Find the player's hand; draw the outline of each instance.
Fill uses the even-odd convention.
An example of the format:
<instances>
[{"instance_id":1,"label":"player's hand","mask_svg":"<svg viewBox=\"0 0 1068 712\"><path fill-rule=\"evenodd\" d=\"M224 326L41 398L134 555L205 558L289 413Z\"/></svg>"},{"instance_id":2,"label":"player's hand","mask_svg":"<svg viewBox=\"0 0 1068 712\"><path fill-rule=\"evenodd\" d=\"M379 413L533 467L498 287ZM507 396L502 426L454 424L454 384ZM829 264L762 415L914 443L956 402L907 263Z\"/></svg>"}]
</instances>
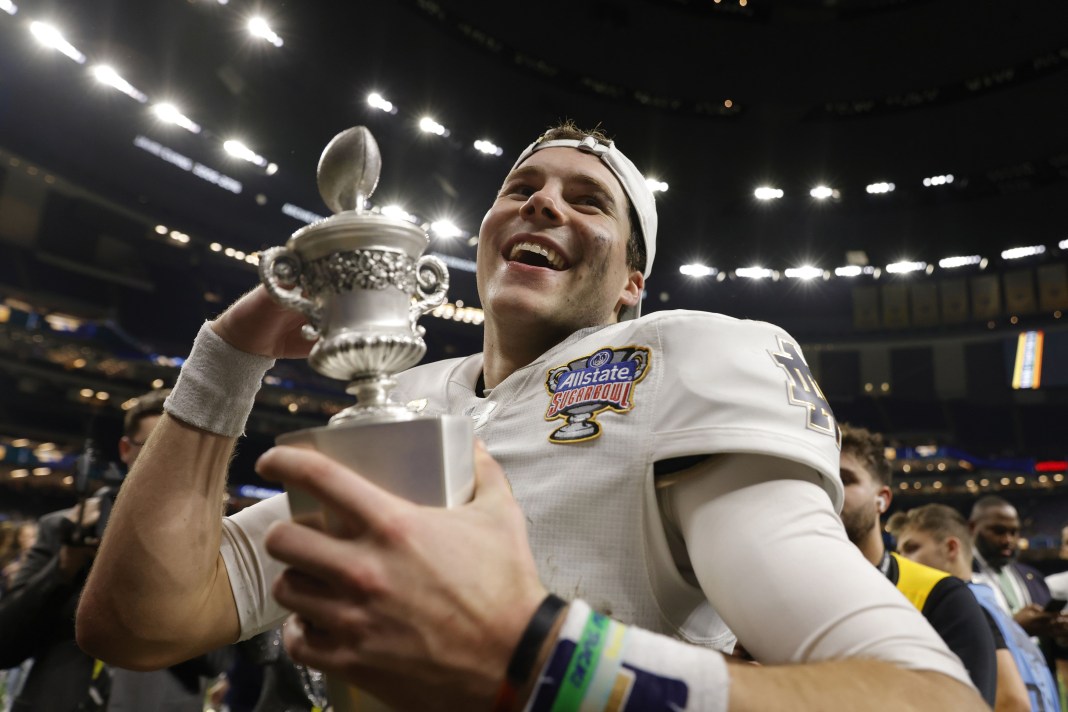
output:
<instances>
[{"instance_id":1,"label":"player's hand","mask_svg":"<svg viewBox=\"0 0 1068 712\"><path fill-rule=\"evenodd\" d=\"M294 660L341 677L398 709L443 710L489 709L519 637L547 591L540 583L527 539L525 521L500 467L480 445L476 452L476 491L471 503L452 509L418 506L384 491L345 467L316 452L279 446L262 456L256 469L265 477L308 492L322 502L326 515L301 522L275 522L265 538L268 552L291 567L274 583L275 599L295 613L285 628L285 644Z\"/></svg>"},{"instance_id":2,"label":"player's hand","mask_svg":"<svg viewBox=\"0 0 1068 712\"><path fill-rule=\"evenodd\" d=\"M313 342L305 339L300 328L308 322L302 313L279 304L272 299L264 287L260 285L243 296L212 322L212 329L230 345L244 352L275 358L304 358L310 352Z\"/></svg>"}]
</instances>

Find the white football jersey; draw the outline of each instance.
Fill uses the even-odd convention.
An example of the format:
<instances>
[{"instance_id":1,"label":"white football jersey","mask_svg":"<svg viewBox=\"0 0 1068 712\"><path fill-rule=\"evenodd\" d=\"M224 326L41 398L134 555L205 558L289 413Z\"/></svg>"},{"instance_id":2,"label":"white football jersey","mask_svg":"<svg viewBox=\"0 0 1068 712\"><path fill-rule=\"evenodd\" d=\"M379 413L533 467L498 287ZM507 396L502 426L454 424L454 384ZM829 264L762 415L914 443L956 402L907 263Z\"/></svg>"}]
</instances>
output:
<instances>
[{"instance_id":1,"label":"white football jersey","mask_svg":"<svg viewBox=\"0 0 1068 712\"><path fill-rule=\"evenodd\" d=\"M623 622L726 651L733 645L733 635L710 607L701 589L686 582L673 564L655 496L653 463L681 457L727 453L764 454L798 462L816 471L836 510L841 510L843 491L839 476L838 427L794 340L777 326L702 312L666 311L612 325L581 330L514 373L483 398L473 392L482 369L482 354L420 366L399 375L395 398L427 415L450 413L472 416L475 431L504 469L527 520L531 547L544 586L566 599L582 598L596 609ZM265 570L266 580L235 586L244 637L264 628L281 613L265 593L272 577ZM225 540L256 541L267 517L287 516L284 504L264 503L262 516L254 514L260 504L233 517Z\"/></svg>"},{"instance_id":2,"label":"white football jersey","mask_svg":"<svg viewBox=\"0 0 1068 712\"><path fill-rule=\"evenodd\" d=\"M500 383L485 399L472 391L482 369L482 355L419 366L403 375L396 397L427 414L460 413L472 416L476 433L503 467L527 520L531 545L543 584L563 598L583 598L597 610L624 622L718 648L731 647L734 638L708 605L701 590L684 582L670 559L655 497L652 463L678 457L722 453L757 453L798 461L816 470L838 511L842 500L836 423L794 340L776 326L701 312L669 311L622 323L579 331Z\"/></svg>"}]
</instances>

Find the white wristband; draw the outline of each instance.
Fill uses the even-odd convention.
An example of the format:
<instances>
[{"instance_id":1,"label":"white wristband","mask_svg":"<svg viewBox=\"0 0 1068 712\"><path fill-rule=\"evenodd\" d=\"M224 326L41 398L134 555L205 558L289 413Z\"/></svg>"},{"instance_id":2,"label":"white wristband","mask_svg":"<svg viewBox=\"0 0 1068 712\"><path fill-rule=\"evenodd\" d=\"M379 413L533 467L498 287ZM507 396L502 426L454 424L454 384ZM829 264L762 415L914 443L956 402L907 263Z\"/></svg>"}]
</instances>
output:
<instances>
[{"instance_id":1,"label":"white wristband","mask_svg":"<svg viewBox=\"0 0 1068 712\"><path fill-rule=\"evenodd\" d=\"M729 694L729 677L726 660L719 652L695 646L661 635L622 624L595 613L583 601L573 601L549 660L541 671L533 693L525 708L526 712L541 712L549 709L570 712L610 709L629 712L652 709L672 709L699 712L726 712Z\"/></svg>"},{"instance_id":2,"label":"white wristband","mask_svg":"<svg viewBox=\"0 0 1068 712\"><path fill-rule=\"evenodd\" d=\"M202 430L229 437L241 436L265 374L276 363L273 358L246 353L231 346L212 330L209 322L205 322L198 333L189 356L182 366L178 380L164 404L164 410L173 417Z\"/></svg>"}]
</instances>

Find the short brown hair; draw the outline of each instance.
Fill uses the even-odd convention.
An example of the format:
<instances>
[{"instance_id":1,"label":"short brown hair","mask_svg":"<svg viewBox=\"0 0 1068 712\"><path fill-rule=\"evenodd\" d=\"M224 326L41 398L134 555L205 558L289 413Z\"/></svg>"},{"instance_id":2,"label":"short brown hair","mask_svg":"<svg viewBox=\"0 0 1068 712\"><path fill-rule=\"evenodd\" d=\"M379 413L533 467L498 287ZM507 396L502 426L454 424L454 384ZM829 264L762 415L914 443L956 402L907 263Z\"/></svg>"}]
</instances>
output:
<instances>
[{"instance_id":1,"label":"short brown hair","mask_svg":"<svg viewBox=\"0 0 1068 712\"><path fill-rule=\"evenodd\" d=\"M162 415L164 411L163 406L165 400L171 389L157 389L137 397L134 403L125 413L123 431L125 436L132 437L137 431L143 419L150 416Z\"/></svg>"},{"instance_id":2,"label":"short brown hair","mask_svg":"<svg viewBox=\"0 0 1068 712\"><path fill-rule=\"evenodd\" d=\"M865 428L852 426L846 423L841 423L842 441L842 451L851 453L866 466L883 486L892 486L892 473L890 463L886 456L886 445L881 434L872 432Z\"/></svg>"},{"instance_id":3,"label":"short brown hair","mask_svg":"<svg viewBox=\"0 0 1068 712\"><path fill-rule=\"evenodd\" d=\"M581 140L588 137L592 138L599 143L605 145L612 143L612 139L598 126L588 131L580 129L572 120L568 119L558 124L549 128L537 139L537 143L553 140ZM634 206L628 196L628 217L631 227L631 232L626 245L627 266L644 274L646 263L646 254L644 237L641 232L641 224Z\"/></svg>"},{"instance_id":4,"label":"short brown hair","mask_svg":"<svg viewBox=\"0 0 1068 712\"><path fill-rule=\"evenodd\" d=\"M888 529L895 536L900 537L905 531L914 529L928 533L939 543L943 542L950 536L956 537L961 543L963 557L969 561L972 556L972 547L969 528L963 516L953 508L942 504L927 504L908 511L895 514L892 518L899 517L893 529Z\"/></svg>"}]
</instances>

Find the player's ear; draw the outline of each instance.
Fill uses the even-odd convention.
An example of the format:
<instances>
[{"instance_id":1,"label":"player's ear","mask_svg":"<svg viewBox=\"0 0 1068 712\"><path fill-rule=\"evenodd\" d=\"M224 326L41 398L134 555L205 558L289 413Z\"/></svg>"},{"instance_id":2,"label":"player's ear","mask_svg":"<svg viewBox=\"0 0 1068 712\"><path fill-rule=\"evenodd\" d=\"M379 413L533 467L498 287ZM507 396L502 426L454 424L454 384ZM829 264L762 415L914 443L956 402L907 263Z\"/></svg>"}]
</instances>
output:
<instances>
[{"instance_id":1,"label":"player's ear","mask_svg":"<svg viewBox=\"0 0 1068 712\"><path fill-rule=\"evenodd\" d=\"M644 288L644 278L641 272L637 270L631 270L621 291L616 307L617 315L623 307L632 307L638 304L641 298Z\"/></svg>"}]
</instances>

